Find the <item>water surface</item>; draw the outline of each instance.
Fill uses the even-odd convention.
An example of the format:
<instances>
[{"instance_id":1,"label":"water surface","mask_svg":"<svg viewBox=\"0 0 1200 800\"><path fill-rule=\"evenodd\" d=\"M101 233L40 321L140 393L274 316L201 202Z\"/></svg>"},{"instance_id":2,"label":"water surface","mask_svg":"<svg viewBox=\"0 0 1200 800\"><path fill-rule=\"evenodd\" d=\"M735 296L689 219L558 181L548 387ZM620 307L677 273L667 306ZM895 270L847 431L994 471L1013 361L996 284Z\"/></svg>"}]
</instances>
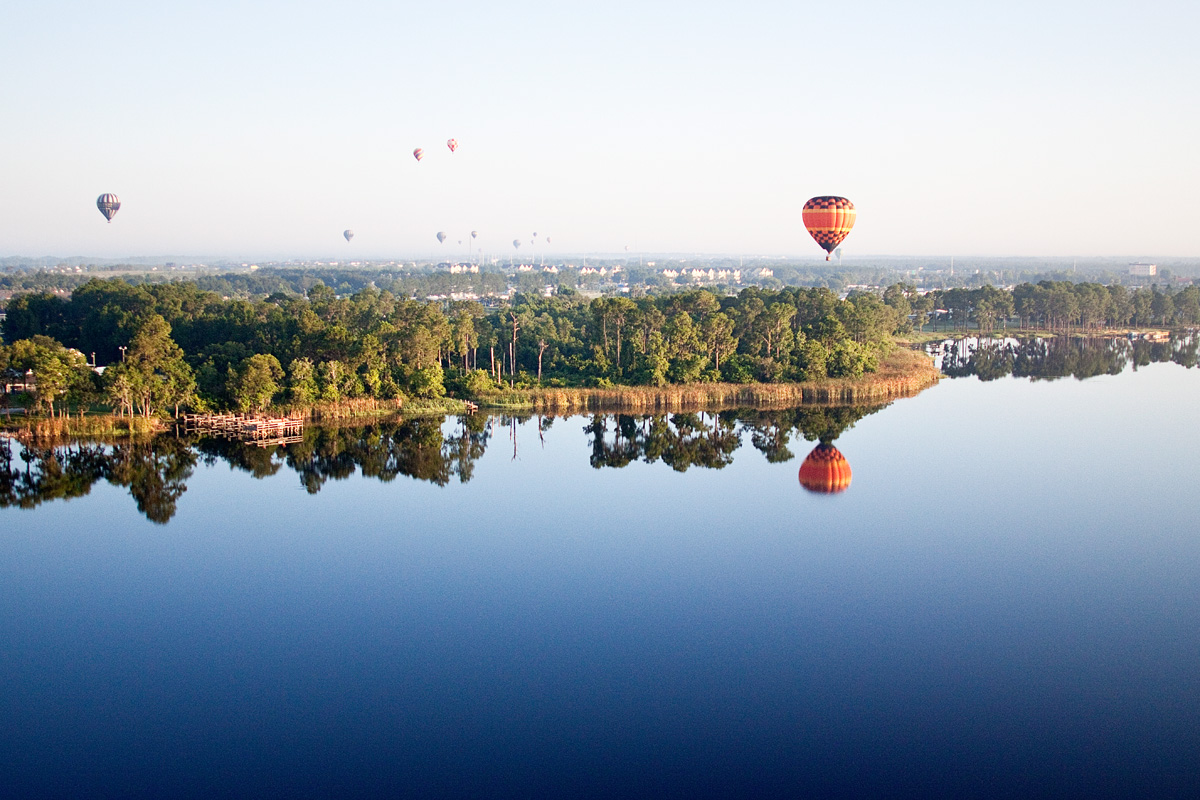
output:
<instances>
[{"instance_id":1,"label":"water surface","mask_svg":"<svg viewBox=\"0 0 1200 800\"><path fill-rule=\"evenodd\" d=\"M47 455L29 452L28 478L8 482L31 508L0 509L0 796L1189 796L1200 778L1200 433L1195 423L1200 371L1155 361L1086 379L949 379L918 397L851 412L576 418L487 418L330 432L288 452L240 448L224 442L58 453L68 489L39 483ZM799 465L818 439L832 440L854 469L850 488L834 495L806 492L797 479ZM10 473L24 473L23 448L10 442Z\"/></svg>"}]
</instances>

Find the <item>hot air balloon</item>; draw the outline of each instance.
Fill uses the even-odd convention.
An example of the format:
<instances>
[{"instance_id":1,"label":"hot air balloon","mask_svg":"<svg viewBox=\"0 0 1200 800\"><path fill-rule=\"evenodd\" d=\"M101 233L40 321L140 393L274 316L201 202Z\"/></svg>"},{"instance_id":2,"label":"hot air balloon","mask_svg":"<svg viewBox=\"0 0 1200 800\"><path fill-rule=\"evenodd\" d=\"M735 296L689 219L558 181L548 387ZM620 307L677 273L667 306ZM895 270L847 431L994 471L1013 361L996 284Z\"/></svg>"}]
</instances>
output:
<instances>
[{"instance_id":1,"label":"hot air balloon","mask_svg":"<svg viewBox=\"0 0 1200 800\"><path fill-rule=\"evenodd\" d=\"M551 241L551 237L547 236L545 237L545 241L548 245Z\"/></svg>"},{"instance_id":2,"label":"hot air balloon","mask_svg":"<svg viewBox=\"0 0 1200 800\"><path fill-rule=\"evenodd\" d=\"M451 138L446 141L447 146L452 153L456 151L458 144L457 139Z\"/></svg>"},{"instance_id":3,"label":"hot air balloon","mask_svg":"<svg viewBox=\"0 0 1200 800\"><path fill-rule=\"evenodd\" d=\"M121 204L116 194L106 193L98 197L96 205L108 222L111 222L116 213L119 209Z\"/></svg>"},{"instance_id":4,"label":"hot air balloon","mask_svg":"<svg viewBox=\"0 0 1200 800\"><path fill-rule=\"evenodd\" d=\"M820 443L806 457L799 470L799 482L806 490L817 493L830 494L844 492L851 484L851 469L843 454L830 444Z\"/></svg>"},{"instance_id":5,"label":"hot air balloon","mask_svg":"<svg viewBox=\"0 0 1200 800\"><path fill-rule=\"evenodd\" d=\"M423 149L419 147L413 150L413 155L415 159L419 162L423 157Z\"/></svg>"},{"instance_id":6,"label":"hot air balloon","mask_svg":"<svg viewBox=\"0 0 1200 800\"><path fill-rule=\"evenodd\" d=\"M521 241L518 239L514 239L512 243L515 249L519 249L521 245Z\"/></svg>"},{"instance_id":7,"label":"hot air balloon","mask_svg":"<svg viewBox=\"0 0 1200 800\"><path fill-rule=\"evenodd\" d=\"M353 230L348 229L343 232L343 235L347 242L351 241L355 234Z\"/></svg>"},{"instance_id":8,"label":"hot air balloon","mask_svg":"<svg viewBox=\"0 0 1200 800\"><path fill-rule=\"evenodd\" d=\"M470 235L472 239L476 239L478 235L478 231L471 231Z\"/></svg>"},{"instance_id":9,"label":"hot air balloon","mask_svg":"<svg viewBox=\"0 0 1200 800\"><path fill-rule=\"evenodd\" d=\"M809 199L803 207L802 216L805 227L813 238L827 253L826 261L830 260L829 254L846 238L855 223L856 213L854 205L846 198L834 196L820 196Z\"/></svg>"},{"instance_id":10,"label":"hot air balloon","mask_svg":"<svg viewBox=\"0 0 1200 800\"><path fill-rule=\"evenodd\" d=\"M447 234L443 231L439 231L436 236L440 244L447 238Z\"/></svg>"},{"instance_id":11,"label":"hot air balloon","mask_svg":"<svg viewBox=\"0 0 1200 800\"><path fill-rule=\"evenodd\" d=\"M532 235L532 237L536 239L538 235L537 232L533 232Z\"/></svg>"}]
</instances>

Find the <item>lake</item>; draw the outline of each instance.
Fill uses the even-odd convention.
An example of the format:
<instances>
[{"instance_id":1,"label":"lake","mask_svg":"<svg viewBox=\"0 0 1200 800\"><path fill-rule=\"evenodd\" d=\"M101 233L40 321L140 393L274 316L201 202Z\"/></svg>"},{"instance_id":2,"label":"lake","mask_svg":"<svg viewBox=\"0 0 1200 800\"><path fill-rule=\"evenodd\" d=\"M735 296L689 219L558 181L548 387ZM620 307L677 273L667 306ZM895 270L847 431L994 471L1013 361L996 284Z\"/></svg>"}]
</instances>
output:
<instances>
[{"instance_id":1,"label":"lake","mask_svg":"<svg viewBox=\"0 0 1200 800\"><path fill-rule=\"evenodd\" d=\"M0 797L510 797L1191 796L1200 781L1200 427L1194 338L1168 343L1023 344L1000 340L934 347L950 378L922 394L881 407L627 417L465 417L314 431L286 449L256 448L216 439L38 450L0 441ZM821 440L843 455L853 475L801 486L800 466Z\"/></svg>"}]
</instances>

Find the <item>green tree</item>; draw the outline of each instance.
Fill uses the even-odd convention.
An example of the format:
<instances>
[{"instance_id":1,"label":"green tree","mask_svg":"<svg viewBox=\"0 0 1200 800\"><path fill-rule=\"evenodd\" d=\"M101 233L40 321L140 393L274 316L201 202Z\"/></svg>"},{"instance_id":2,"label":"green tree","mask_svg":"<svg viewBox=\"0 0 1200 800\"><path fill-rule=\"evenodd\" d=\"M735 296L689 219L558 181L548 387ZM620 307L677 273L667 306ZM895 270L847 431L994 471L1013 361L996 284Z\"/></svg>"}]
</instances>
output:
<instances>
[{"instance_id":1,"label":"green tree","mask_svg":"<svg viewBox=\"0 0 1200 800\"><path fill-rule=\"evenodd\" d=\"M288 369L288 399L294 405L300 407L310 407L318 401L319 393L313 362L306 358L297 358L290 363Z\"/></svg>"},{"instance_id":2,"label":"green tree","mask_svg":"<svg viewBox=\"0 0 1200 800\"><path fill-rule=\"evenodd\" d=\"M238 408L243 411L260 411L266 408L280 389L278 382L284 378L284 370L274 355L264 354L256 354L240 363L235 373L231 376L230 395L235 401Z\"/></svg>"},{"instance_id":3,"label":"green tree","mask_svg":"<svg viewBox=\"0 0 1200 800\"><path fill-rule=\"evenodd\" d=\"M177 415L179 406L193 397L196 386L195 375L184 359L183 351L170 337L171 329L163 317L154 313L144 321L135 334L122 361L106 370L105 376L111 398L132 411L134 407L145 417L153 416L156 410L173 405Z\"/></svg>"}]
</instances>

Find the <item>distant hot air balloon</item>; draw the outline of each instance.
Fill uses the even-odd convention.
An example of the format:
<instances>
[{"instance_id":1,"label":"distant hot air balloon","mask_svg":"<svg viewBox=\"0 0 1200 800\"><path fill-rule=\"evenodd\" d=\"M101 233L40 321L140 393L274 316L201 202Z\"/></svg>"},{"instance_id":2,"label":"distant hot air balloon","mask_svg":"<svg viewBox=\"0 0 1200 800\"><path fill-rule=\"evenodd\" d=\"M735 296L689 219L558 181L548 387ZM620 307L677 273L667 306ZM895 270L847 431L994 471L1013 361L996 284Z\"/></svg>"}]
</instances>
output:
<instances>
[{"instance_id":1,"label":"distant hot air balloon","mask_svg":"<svg viewBox=\"0 0 1200 800\"><path fill-rule=\"evenodd\" d=\"M419 147L413 150L413 155L415 159L419 162L423 157L423 149Z\"/></svg>"},{"instance_id":2,"label":"distant hot air balloon","mask_svg":"<svg viewBox=\"0 0 1200 800\"><path fill-rule=\"evenodd\" d=\"M830 444L820 443L806 457L799 470L799 482L808 491L826 494L839 493L847 489L851 482L851 469L843 454Z\"/></svg>"},{"instance_id":3,"label":"distant hot air balloon","mask_svg":"<svg viewBox=\"0 0 1200 800\"><path fill-rule=\"evenodd\" d=\"M478 231L472 230L474 231L471 231L470 235L472 239L476 239L478 235Z\"/></svg>"},{"instance_id":4,"label":"distant hot air balloon","mask_svg":"<svg viewBox=\"0 0 1200 800\"><path fill-rule=\"evenodd\" d=\"M446 141L447 146L452 153L456 151L458 144L457 139L451 138Z\"/></svg>"},{"instance_id":5,"label":"distant hot air balloon","mask_svg":"<svg viewBox=\"0 0 1200 800\"><path fill-rule=\"evenodd\" d=\"M547 236L545 237L545 241L548 245L551 241L551 237Z\"/></svg>"},{"instance_id":6,"label":"distant hot air balloon","mask_svg":"<svg viewBox=\"0 0 1200 800\"><path fill-rule=\"evenodd\" d=\"M348 229L343 232L343 235L347 242L351 241L355 235L353 230Z\"/></svg>"},{"instance_id":7,"label":"distant hot air balloon","mask_svg":"<svg viewBox=\"0 0 1200 800\"><path fill-rule=\"evenodd\" d=\"M447 238L447 234L443 231L439 231L436 235L437 239L438 239L439 243L443 243L446 238Z\"/></svg>"},{"instance_id":8,"label":"distant hot air balloon","mask_svg":"<svg viewBox=\"0 0 1200 800\"><path fill-rule=\"evenodd\" d=\"M532 237L536 239L538 235L537 232L533 232L532 235Z\"/></svg>"},{"instance_id":9,"label":"distant hot air balloon","mask_svg":"<svg viewBox=\"0 0 1200 800\"><path fill-rule=\"evenodd\" d=\"M121 204L116 194L106 193L98 197L97 202L97 206L108 222L111 222L116 213L119 209Z\"/></svg>"},{"instance_id":10,"label":"distant hot air balloon","mask_svg":"<svg viewBox=\"0 0 1200 800\"><path fill-rule=\"evenodd\" d=\"M521 245L521 241L518 239L514 239L512 243L515 249L519 249Z\"/></svg>"},{"instance_id":11,"label":"distant hot air balloon","mask_svg":"<svg viewBox=\"0 0 1200 800\"><path fill-rule=\"evenodd\" d=\"M846 198L834 196L820 196L809 199L803 207L802 216L805 227L813 238L827 253L826 261L830 260L829 254L843 241L852 229L856 219L856 211L854 205Z\"/></svg>"}]
</instances>

